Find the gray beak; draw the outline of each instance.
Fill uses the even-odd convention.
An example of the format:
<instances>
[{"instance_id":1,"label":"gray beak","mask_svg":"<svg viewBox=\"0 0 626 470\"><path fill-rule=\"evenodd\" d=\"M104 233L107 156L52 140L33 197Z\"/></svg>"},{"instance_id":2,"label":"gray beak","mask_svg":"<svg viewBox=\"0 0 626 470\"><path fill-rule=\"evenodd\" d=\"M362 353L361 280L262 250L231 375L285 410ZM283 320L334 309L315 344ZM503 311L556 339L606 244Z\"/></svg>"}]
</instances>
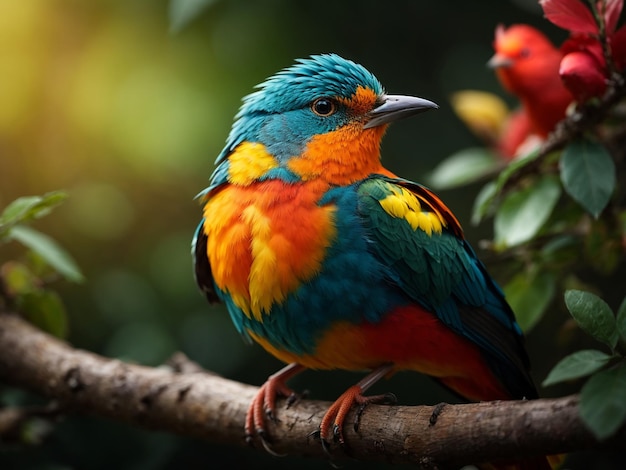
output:
<instances>
[{"instance_id":1,"label":"gray beak","mask_svg":"<svg viewBox=\"0 0 626 470\"><path fill-rule=\"evenodd\" d=\"M399 95L383 95L384 102L368 113L368 120L364 126L365 129L372 128L421 113L430 109L437 109L438 105L431 101L421 98L411 96Z\"/></svg>"},{"instance_id":2,"label":"gray beak","mask_svg":"<svg viewBox=\"0 0 626 470\"><path fill-rule=\"evenodd\" d=\"M504 56L500 54L494 54L487 63L488 67L493 69L502 68L507 68L513 65L513 60Z\"/></svg>"}]
</instances>

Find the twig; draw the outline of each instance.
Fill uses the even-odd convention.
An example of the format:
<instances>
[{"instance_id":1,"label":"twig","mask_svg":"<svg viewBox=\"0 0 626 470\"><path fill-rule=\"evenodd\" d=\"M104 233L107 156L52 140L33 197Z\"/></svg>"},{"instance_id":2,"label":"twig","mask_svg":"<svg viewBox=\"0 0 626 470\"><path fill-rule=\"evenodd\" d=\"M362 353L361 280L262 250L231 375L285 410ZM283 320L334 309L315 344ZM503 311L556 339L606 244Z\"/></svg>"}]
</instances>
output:
<instances>
[{"instance_id":1,"label":"twig","mask_svg":"<svg viewBox=\"0 0 626 470\"><path fill-rule=\"evenodd\" d=\"M602 1L596 4L595 0L590 2L590 4L598 29L597 39L601 45L608 73L610 77L614 76L616 73L616 69L611 50L611 46L608 37L605 18L607 5L606 6L606 1Z\"/></svg>"},{"instance_id":2,"label":"twig","mask_svg":"<svg viewBox=\"0 0 626 470\"><path fill-rule=\"evenodd\" d=\"M585 133L590 131L608 116L610 110L626 96L626 82L623 75L614 74L604 95L600 100L577 105L574 111L556 125L555 129L544 142L539 150L537 155L533 161L522 167L506 181L502 192L504 192L526 176L537 172L548 156L553 152L563 149L566 145Z\"/></svg>"}]
</instances>

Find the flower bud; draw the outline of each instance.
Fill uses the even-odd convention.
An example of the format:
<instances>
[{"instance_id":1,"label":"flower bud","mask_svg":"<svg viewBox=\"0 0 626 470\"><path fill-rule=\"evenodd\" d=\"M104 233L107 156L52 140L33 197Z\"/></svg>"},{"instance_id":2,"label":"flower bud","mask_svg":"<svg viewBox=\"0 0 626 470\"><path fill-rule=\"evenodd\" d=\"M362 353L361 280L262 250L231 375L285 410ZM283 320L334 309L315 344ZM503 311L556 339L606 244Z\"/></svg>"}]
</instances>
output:
<instances>
[{"instance_id":1,"label":"flower bud","mask_svg":"<svg viewBox=\"0 0 626 470\"><path fill-rule=\"evenodd\" d=\"M572 94L577 102L584 102L592 98L602 96L606 90L607 84L607 80L604 69L603 64L598 63L597 59L591 54L585 51L575 51L565 55L560 64L559 74L565 86Z\"/></svg>"}]
</instances>

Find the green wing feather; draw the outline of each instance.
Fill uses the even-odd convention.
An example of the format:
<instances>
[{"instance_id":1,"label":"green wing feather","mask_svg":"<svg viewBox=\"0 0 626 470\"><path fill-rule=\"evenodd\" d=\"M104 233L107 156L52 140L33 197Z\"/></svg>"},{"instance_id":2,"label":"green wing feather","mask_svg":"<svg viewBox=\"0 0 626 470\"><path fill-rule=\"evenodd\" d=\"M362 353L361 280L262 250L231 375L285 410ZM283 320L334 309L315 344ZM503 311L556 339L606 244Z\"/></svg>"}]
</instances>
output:
<instances>
[{"instance_id":1,"label":"green wing feather","mask_svg":"<svg viewBox=\"0 0 626 470\"><path fill-rule=\"evenodd\" d=\"M514 396L531 398L537 395L528 372L529 361L523 345L522 333L501 290L489 275L464 237L458 220L436 195L421 185L405 180L376 175L363 181L358 188L358 211L371 239L371 249L383 263L389 266L395 277L394 281L406 295L432 313L455 332L469 339L480 347L494 370Z\"/></svg>"}]
</instances>

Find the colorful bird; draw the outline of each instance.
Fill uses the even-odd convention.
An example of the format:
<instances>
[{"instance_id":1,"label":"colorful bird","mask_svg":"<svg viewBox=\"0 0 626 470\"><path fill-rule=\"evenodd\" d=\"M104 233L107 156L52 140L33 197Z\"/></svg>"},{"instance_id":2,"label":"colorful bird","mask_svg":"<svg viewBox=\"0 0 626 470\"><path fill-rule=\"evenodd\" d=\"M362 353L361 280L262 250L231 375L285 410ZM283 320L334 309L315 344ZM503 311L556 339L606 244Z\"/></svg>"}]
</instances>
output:
<instances>
[{"instance_id":1,"label":"colorful bird","mask_svg":"<svg viewBox=\"0 0 626 470\"><path fill-rule=\"evenodd\" d=\"M286 364L285 368L268 378L251 403L245 425L247 439L259 436L267 443L266 418L276 419L276 398L295 396L286 381L305 369L369 370L370 374L339 397L323 417L319 434L323 443L343 442L343 423L351 406L383 399L363 395L374 382L401 369L426 373L468 400L527 399L537 398L520 329L501 291L465 239L459 221L436 195L422 185L397 177L380 163L380 143L389 123L438 107L433 102L417 97L387 94L378 80L362 66L331 53L303 59L268 79L244 99L206 190L200 192L204 215L193 242L196 280L210 302L224 302L237 330Z\"/></svg>"},{"instance_id":2,"label":"colorful bird","mask_svg":"<svg viewBox=\"0 0 626 470\"><path fill-rule=\"evenodd\" d=\"M571 93L566 89L559 75L559 69L563 55L562 51L555 47L546 36L534 27L524 24L516 24L506 28L501 24L496 28L494 46L495 53L488 63L496 72L497 76L504 88L519 99L521 108L519 113L523 115L528 127L527 133L536 135L541 138L545 138L565 116L567 107L573 100ZM519 138L519 129L512 125L514 135L509 136L505 133L501 138L501 146L507 148L515 147L508 140L517 142Z\"/></svg>"}]
</instances>

